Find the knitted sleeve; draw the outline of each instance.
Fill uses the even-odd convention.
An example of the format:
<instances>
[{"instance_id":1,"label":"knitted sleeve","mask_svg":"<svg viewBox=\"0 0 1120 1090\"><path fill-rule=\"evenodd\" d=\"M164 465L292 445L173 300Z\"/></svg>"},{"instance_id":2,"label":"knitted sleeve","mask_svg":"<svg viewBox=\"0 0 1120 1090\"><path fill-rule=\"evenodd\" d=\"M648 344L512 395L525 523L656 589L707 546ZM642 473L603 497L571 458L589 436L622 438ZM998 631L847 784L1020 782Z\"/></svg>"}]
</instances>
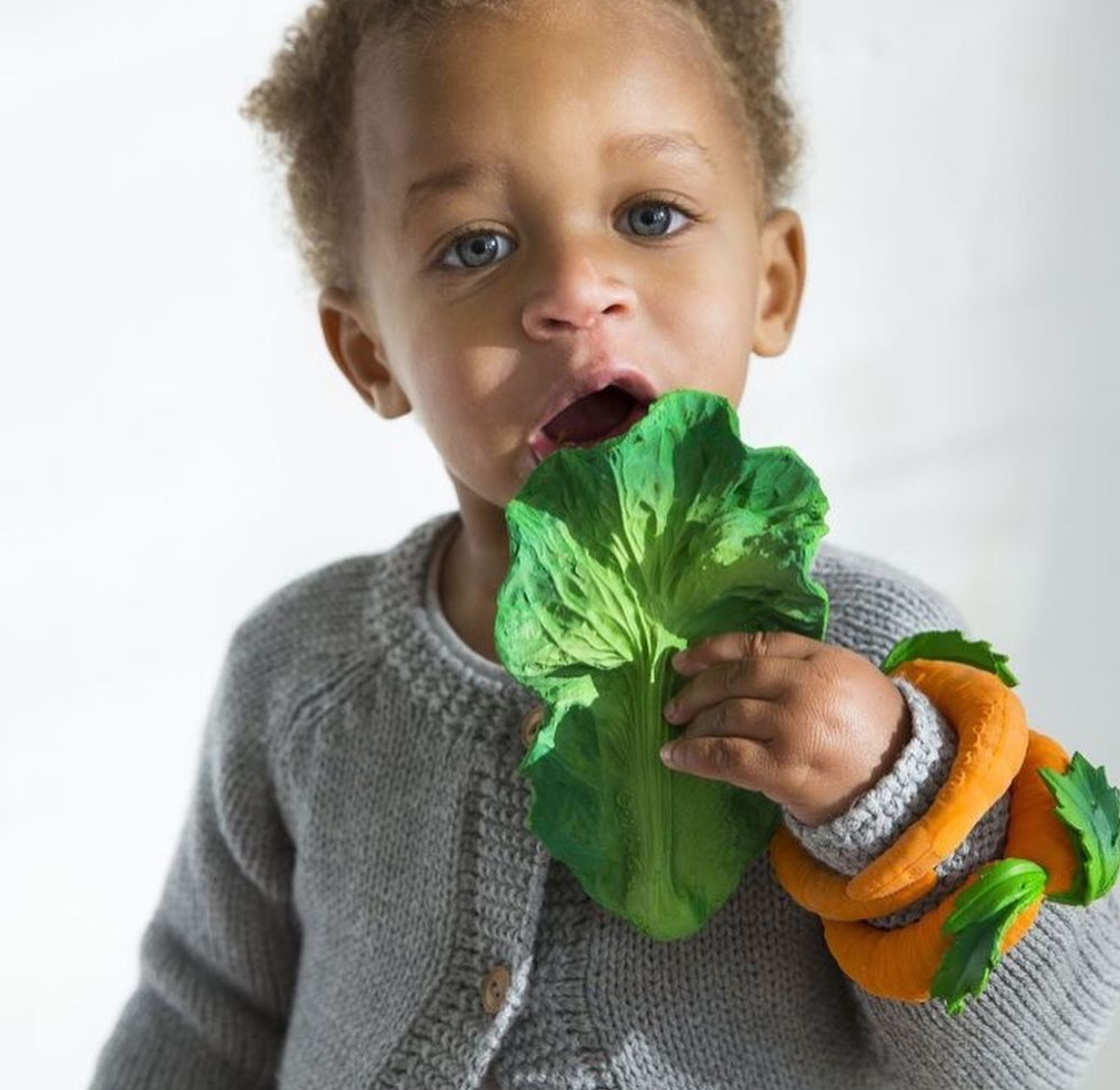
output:
<instances>
[{"instance_id":1,"label":"knitted sleeve","mask_svg":"<svg viewBox=\"0 0 1120 1090\"><path fill-rule=\"evenodd\" d=\"M158 905L140 943L139 979L97 1061L91 1090L247 1090L272 1085L285 1033L300 945L291 903L292 846L275 804L264 736L269 697L242 626L231 640L207 715L199 764L186 818Z\"/></svg>"},{"instance_id":2,"label":"knitted sleeve","mask_svg":"<svg viewBox=\"0 0 1120 1090\"><path fill-rule=\"evenodd\" d=\"M875 1052L884 1070L912 1090L955 1090L967 1086L1037 1088L1075 1087L1079 1083L1106 1034L1120 996L1120 889L1117 885L1110 895L1084 908L1045 902L1031 930L998 962L983 993L952 1018L938 1001L915 1004L871 996L851 980L848 985L868 1047ZM892 768L843 814L821 826L810 828L786 813L784 823L810 853L840 873L856 874L926 810L946 777L956 749L955 734L934 705L908 681L896 679L911 712L912 734ZM861 572L858 586L849 586L831 636L879 663L897 640L920 631L965 627L958 612L935 591L885 566ZM900 927L939 902L985 862L1002 856L1009 798L1006 794L983 816L957 851L937 868L938 884L922 901L891 916L869 921L873 926Z\"/></svg>"}]
</instances>

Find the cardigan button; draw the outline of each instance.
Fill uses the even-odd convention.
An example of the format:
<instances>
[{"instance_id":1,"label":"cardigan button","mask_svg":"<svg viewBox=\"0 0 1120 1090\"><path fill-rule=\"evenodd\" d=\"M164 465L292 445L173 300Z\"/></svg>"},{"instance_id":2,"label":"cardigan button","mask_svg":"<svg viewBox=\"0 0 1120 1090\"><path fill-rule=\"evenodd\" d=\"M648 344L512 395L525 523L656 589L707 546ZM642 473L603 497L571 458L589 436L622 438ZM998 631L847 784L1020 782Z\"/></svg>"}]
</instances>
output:
<instances>
[{"instance_id":1,"label":"cardigan button","mask_svg":"<svg viewBox=\"0 0 1120 1090\"><path fill-rule=\"evenodd\" d=\"M497 965L486 972L482 978L481 991L482 1004L487 1013L496 1014L500 1009L505 999L510 983L510 974L508 968L503 965Z\"/></svg>"},{"instance_id":2,"label":"cardigan button","mask_svg":"<svg viewBox=\"0 0 1120 1090\"><path fill-rule=\"evenodd\" d=\"M526 714L521 723L520 736L523 746L527 751L532 745L541 723L545 716L545 709L543 705L537 705Z\"/></svg>"}]
</instances>

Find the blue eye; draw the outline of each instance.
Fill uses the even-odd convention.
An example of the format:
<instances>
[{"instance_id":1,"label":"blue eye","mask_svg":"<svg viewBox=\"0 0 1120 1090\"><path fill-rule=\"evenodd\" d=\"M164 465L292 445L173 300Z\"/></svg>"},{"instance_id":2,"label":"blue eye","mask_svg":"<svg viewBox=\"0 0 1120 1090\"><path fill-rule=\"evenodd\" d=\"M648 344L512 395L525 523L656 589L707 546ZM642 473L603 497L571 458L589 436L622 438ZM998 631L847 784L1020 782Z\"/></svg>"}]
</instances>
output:
<instances>
[{"instance_id":1,"label":"blue eye","mask_svg":"<svg viewBox=\"0 0 1120 1090\"><path fill-rule=\"evenodd\" d=\"M503 239L509 242L508 236L496 231L466 229L453 235L448 244L437 256L434 267L442 271L465 271L486 267L499 248L498 240ZM671 220L673 212L677 212L690 224L699 218L672 201L656 199L641 199L628 207L626 214L638 237L648 238L671 237L669 233L657 230L660 226L667 225ZM449 264L442 259L450 254L462 261L461 265ZM688 229L685 227L671 233L675 236ZM665 213L658 210L672 210Z\"/></svg>"},{"instance_id":2,"label":"blue eye","mask_svg":"<svg viewBox=\"0 0 1120 1090\"><path fill-rule=\"evenodd\" d=\"M632 206L628 211L628 216L637 209L642 211L637 220L630 218L630 222L635 225L639 222L646 228L654 228L659 223L667 223L671 218L672 210L677 207L667 202L659 201L655 202L645 202ZM658 232L652 231L644 237L656 236ZM643 235L643 230L637 230L638 235ZM658 211L668 210L659 215Z\"/></svg>"},{"instance_id":3,"label":"blue eye","mask_svg":"<svg viewBox=\"0 0 1120 1090\"><path fill-rule=\"evenodd\" d=\"M450 268L476 268L485 266L489 257L493 256L498 248L496 241L504 238L508 243L508 237L493 231L469 231L453 236L450 245L443 251L444 255L449 252L457 256L464 262L464 266L449 266L437 261L437 267Z\"/></svg>"}]
</instances>

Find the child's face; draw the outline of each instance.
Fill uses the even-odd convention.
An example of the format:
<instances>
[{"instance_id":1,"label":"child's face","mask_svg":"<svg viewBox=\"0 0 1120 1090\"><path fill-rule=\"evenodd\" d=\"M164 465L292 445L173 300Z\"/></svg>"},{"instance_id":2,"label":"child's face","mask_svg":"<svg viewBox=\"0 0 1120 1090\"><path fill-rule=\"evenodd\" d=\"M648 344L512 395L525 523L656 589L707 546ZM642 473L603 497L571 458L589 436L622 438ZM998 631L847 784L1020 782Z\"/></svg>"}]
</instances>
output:
<instances>
[{"instance_id":1,"label":"child's face","mask_svg":"<svg viewBox=\"0 0 1120 1090\"><path fill-rule=\"evenodd\" d=\"M745 388L750 353L778 355L791 335L805 270L800 220L786 209L761 226L755 211L757 178L712 58L697 32L654 4L577 0L561 4L527 0L513 20L483 13L445 23L426 46L389 45L357 78L356 136L363 207L355 227L360 293L324 292L320 304L324 331L335 359L362 396L387 418L415 409L460 493L503 509L537 463L528 443L549 405L594 363L609 359L641 370L659 394L682 386L717 392L737 406ZM469 158L488 169L467 187L427 190L415 205L406 200L411 184ZM710 161L692 153L610 144L621 133L689 134L708 150ZM454 244L448 235L466 226L472 234ZM695 223L665 201L699 217Z\"/></svg>"}]
</instances>

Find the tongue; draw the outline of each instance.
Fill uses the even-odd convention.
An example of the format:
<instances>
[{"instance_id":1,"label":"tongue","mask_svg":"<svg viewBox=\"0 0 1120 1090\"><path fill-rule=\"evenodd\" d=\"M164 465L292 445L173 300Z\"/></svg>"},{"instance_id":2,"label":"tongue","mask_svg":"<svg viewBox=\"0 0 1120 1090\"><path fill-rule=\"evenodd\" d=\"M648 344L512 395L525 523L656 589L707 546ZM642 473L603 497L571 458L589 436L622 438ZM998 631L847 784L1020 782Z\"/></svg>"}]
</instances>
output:
<instances>
[{"instance_id":1,"label":"tongue","mask_svg":"<svg viewBox=\"0 0 1120 1090\"><path fill-rule=\"evenodd\" d=\"M611 386L579 399L552 419L544 428L544 432L559 443L569 442L580 443L599 438L624 420L634 406L634 400L630 395L616 387Z\"/></svg>"}]
</instances>

